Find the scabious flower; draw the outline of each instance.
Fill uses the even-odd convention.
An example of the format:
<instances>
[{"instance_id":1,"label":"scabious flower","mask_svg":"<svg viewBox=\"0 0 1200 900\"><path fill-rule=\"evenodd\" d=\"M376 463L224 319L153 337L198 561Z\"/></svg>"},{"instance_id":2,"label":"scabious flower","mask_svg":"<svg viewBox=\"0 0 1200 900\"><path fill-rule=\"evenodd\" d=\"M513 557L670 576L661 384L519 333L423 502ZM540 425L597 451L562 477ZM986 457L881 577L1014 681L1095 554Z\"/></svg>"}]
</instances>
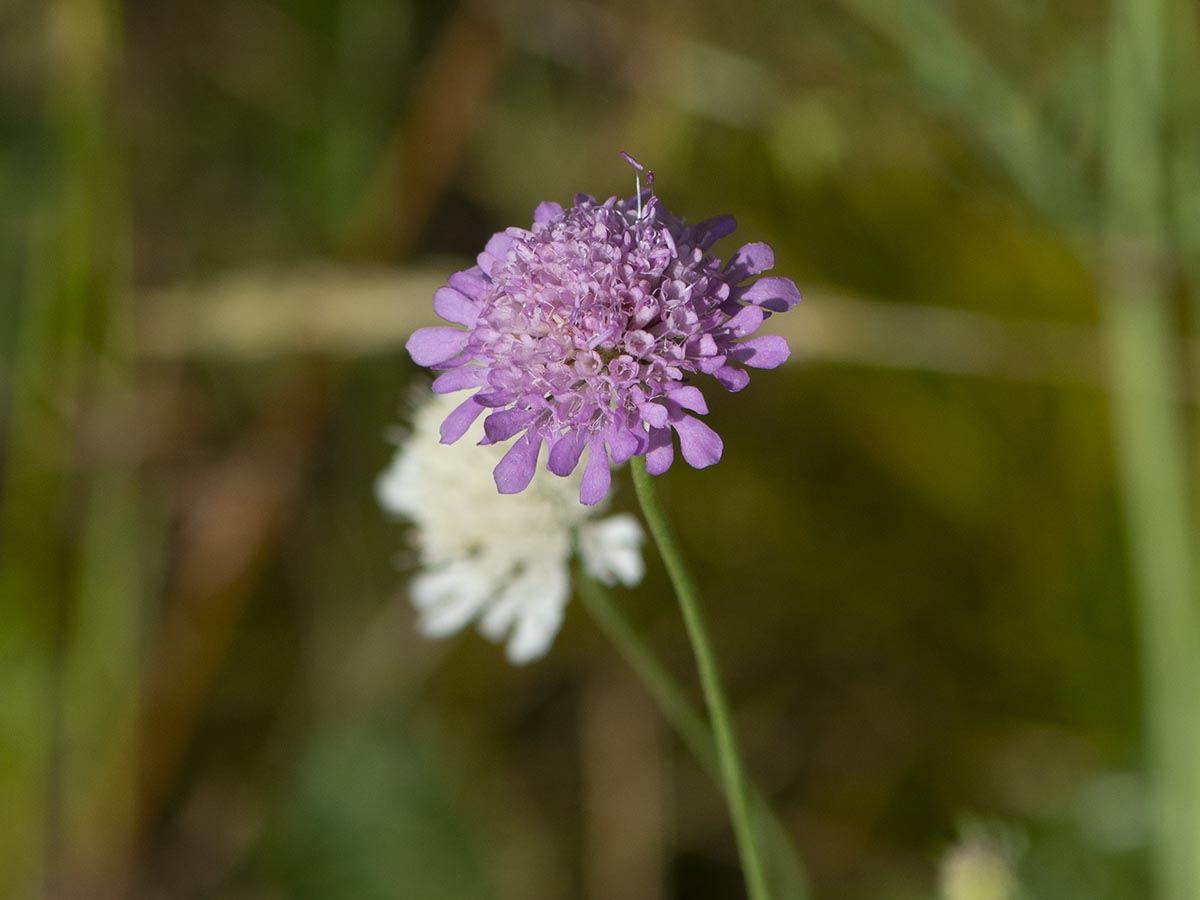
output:
<instances>
[{"instance_id":1,"label":"scabious flower","mask_svg":"<svg viewBox=\"0 0 1200 900\"><path fill-rule=\"evenodd\" d=\"M772 313L790 310L801 298L793 281L782 277L752 278L774 266L773 250L765 243L746 243L725 266L710 251L716 241L735 231L734 218L725 214L690 226L663 209L657 197L640 193L633 199L600 201L580 193L569 210L551 201L538 205L530 229L510 228L493 236L473 267L456 273L434 295L434 311L453 325L419 329L406 344L414 362L443 372L434 383L434 392L475 391L451 412L440 428L443 443L455 443L486 409L485 443L516 440L494 468L494 479L500 493L517 493L530 485L543 443L549 446L547 468L556 475L569 476L589 450L578 498L590 506L605 496L611 483L610 466L643 454L650 473L663 473L673 464L675 432L684 460L698 469L718 462L723 452L722 439L695 415L708 413L704 395L690 380L697 374L711 375L728 391L742 390L750 379L743 367L775 368L790 354L782 336L751 337Z\"/></svg>"},{"instance_id":2,"label":"scabious flower","mask_svg":"<svg viewBox=\"0 0 1200 900\"><path fill-rule=\"evenodd\" d=\"M422 632L431 637L450 635L476 620L481 633L495 642L507 638L507 655L513 663L523 663L544 655L559 630L570 593L569 563L576 550L588 574L608 584L635 585L644 573L641 548L645 536L636 518L625 514L598 518L599 509L581 506L575 499L579 478L564 480L541 474L518 496L501 496L496 492L489 473L504 448L464 442L450 448L439 446L439 425L455 404L447 398L434 397L415 412L411 429L377 484L378 499L385 509L412 522L421 571L409 583ZM483 438L483 428L475 422L472 437Z\"/></svg>"}]
</instances>

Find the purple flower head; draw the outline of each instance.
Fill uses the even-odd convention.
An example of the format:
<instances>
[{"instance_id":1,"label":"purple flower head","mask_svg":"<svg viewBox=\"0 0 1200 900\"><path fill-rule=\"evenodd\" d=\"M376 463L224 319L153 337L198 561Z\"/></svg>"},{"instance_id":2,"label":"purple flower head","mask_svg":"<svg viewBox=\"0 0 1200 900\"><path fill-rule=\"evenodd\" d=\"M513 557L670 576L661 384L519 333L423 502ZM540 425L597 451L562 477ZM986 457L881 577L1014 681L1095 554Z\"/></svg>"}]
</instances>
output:
<instances>
[{"instance_id":1,"label":"purple flower head","mask_svg":"<svg viewBox=\"0 0 1200 900\"><path fill-rule=\"evenodd\" d=\"M704 397L692 381L697 374L712 375L726 390L740 391L750 379L742 367L775 368L790 356L782 336L750 337L772 313L790 310L801 298L795 283L784 277L751 278L773 267L773 252L766 243L744 244L726 265L708 252L716 241L734 232L735 220L727 214L689 226L663 209L656 196L640 193L632 199L599 201L580 193L569 210L552 201L538 205L531 229L510 228L493 236L473 267L455 274L434 295L435 312L456 327L422 328L406 344L414 362L442 371L432 386L436 393L474 390L441 425L442 443L454 443L486 409L484 444L517 439L493 471L501 493L518 493L530 483L543 444L549 444L548 470L563 477L574 471L585 448L589 451L579 499L590 506L606 496L610 483L610 465L643 454L651 474L664 473L673 462L675 432L685 461L699 469L720 461L722 438L695 415L708 413Z\"/></svg>"}]
</instances>

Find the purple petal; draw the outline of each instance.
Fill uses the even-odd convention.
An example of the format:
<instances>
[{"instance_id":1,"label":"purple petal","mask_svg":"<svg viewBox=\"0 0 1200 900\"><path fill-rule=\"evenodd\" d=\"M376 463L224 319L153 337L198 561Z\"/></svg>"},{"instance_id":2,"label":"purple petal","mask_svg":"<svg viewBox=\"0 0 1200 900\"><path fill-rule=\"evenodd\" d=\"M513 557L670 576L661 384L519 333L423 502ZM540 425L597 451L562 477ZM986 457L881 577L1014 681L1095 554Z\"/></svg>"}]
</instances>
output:
<instances>
[{"instance_id":1,"label":"purple petal","mask_svg":"<svg viewBox=\"0 0 1200 900\"><path fill-rule=\"evenodd\" d=\"M435 379L432 385L433 392L437 394L446 394L482 385L487 378L488 370L481 366L465 366L444 372Z\"/></svg>"},{"instance_id":2,"label":"purple petal","mask_svg":"<svg viewBox=\"0 0 1200 900\"><path fill-rule=\"evenodd\" d=\"M727 365L713 373L715 377L721 385L731 392L738 392L747 386L750 380L749 375L742 369Z\"/></svg>"},{"instance_id":3,"label":"purple petal","mask_svg":"<svg viewBox=\"0 0 1200 900\"><path fill-rule=\"evenodd\" d=\"M691 416L686 416L672 424L679 436L682 455L689 464L695 468L702 468L715 464L720 460L723 450L723 442L719 435L703 422Z\"/></svg>"},{"instance_id":4,"label":"purple petal","mask_svg":"<svg viewBox=\"0 0 1200 900\"><path fill-rule=\"evenodd\" d=\"M762 309L755 305L743 306L725 323L725 327L733 337L738 338L745 337L757 331L764 321L765 316Z\"/></svg>"},{"instance_id":5,"label":"purple petal","mask_svg":"<svg viewBox=\"0 0 1200 900\"><path fill-rule=\"evenodd\" d=\"M493 235L486 245L484 250L477 258L478 265L488 276L492 275L495 267L504 263L513 241L511 236L502 231Z\"/></svg>"},{"instance_id":6,"label":"purple petal","mask_svg":"<svg viewBox=\"0 0 1200 900\"><path fill-rule=\"evenodd\" d=\"M549 454L548 463L548 469L555 474L564 477L570 475L577 467L585 442L582 432L572 430L558 438L553 445Z\"/></svg>"},{"instance_id":7,"label":"purple petal","mask_svg":"<svg viewBox=\"0 0 1200 900\"><path fill-rule=\"evenodd\" d=\"M478 304L454 288L447 286L438 289L434 295L433 306L437 315L449 322L469 326L473 325L478 318L479 313Z\"/></svg>"},{"instance_id":8,"label":"purple petal","mask_svg":"<svg viewBox=\"0 0 1200 900\"><path fill-rule=\"evenodd\" d=\"M689 231L689 238L694 244L702 249L707 250L717 241L733 233L736 229L736 219L731 215L726 214L717 216L700 222L692 226Z\"/></svg>"},{"instance_id":9,"label":"purple petal","mask_svg":"<svg viewBox=\"0 0 1200 900\"><path fill-rule=\"evenodd\" d=\"M662 475L672 466L674 455L672 432L669 428L651 428L649 436L649 446L646 456L647 471L652 475Z\"/></svg>"},{"instance_id":10,"label":"purple petal","mask_svg":"<svg viewBox=\"0 0 1200 900\"><path fill-rule=\"evenodd\" d=\"M443 422L440 429L441 444L451 444L461 438L483 411L486 408L477 402L475 396L471 396L452 411Z\"/></svg>"},{"instance_id":11,"label":"purple petal","mask_svg":"<svg viewBox=\"0 0 1200 900\"><path fill-rule=\"evenodd\" d=\"M636 448L633 454L635 456L644 455L648 448L649 444L649 437L647 431L639 425L630 432L636 441Z\"/></svg>"},{"instance_id":12,"label":"purple petal","mask_svg":"<svg viewBox=\"0 0 1200 900\"><path fill-rule=\"evenodd\" d=\"M485 252L500 260L505 260L513 242L513 238L508 234L506 230L492 235L485 246Z\"/></svg>"},{"instance_id":13,"label":"purple petal","mask_svg":"<svg viewBox=\"0 0 1200 900\"><path fill-rule=\"evenodd\" d=\"M524 409L506 409L489 415L484 424L486 438L484 443L497 443L507 440L527 427L534 415L528 410Z\"/></svg>"},{"instance_id":14,"label":"purple petal","mask_svg":"<svg viewBox=\"0 0 1200 900\"><path fill-rule=\"evenodd\" d=\"M476 395L476 401L482 405L491 408L505 407L514 402L516 396L512 391L504 390L493 390L485 392L482 391Z\"/></svg>"},{"instance_id":15,"label":"purple petal","mask_svg":"<svg viewBox=\"0 0 1200 900\"><path fill-rule=\"evenodd\" d=\"M635 433L628 430L618 430L611 433L608 439L612 462L619 465L635 455L641 447L641 443Z\"/></svg>"},{"instance_id":16,"label":"purple petal","mask_svg":"<svg viewBox=\"0 0 1200 900\"><path fill-rule=\"evenodd\" d=\"M704 358L716 356L720 350L711 334L704 332L689 339L686 346L686 353L691 358Z\"/></svg>"},{"instance_id":17,"label":"purple petal","mask_svg":"<svg viewBox=\"0 0 1200 900\"><path fill-rule=\"evenodd\" d=\"M756 281L740 294L740 299L744 301L774 312L786 312L801 301L801 294L792 279L776 276L767 276Z\"/></svg>"},{"instance_id":18,"label":"purple petal","mask_svg":"<svg viewBox=\"0 0 1200 900\"><path fill-rule=\"evenodd\" d=\"M494 469L494 479L500 494L511 494L520 492L528 486L534 475L542 442L541 437L527 431L507 452Z\"/></svg>"},{"instance_id":19,"label":"purple petal","mask_svg":"<svg viewBox=\"0 0 1200 900\"><path fill-rule=\"evenodd\" d=\"M448 326L420 328L411 335L406 344L406 348L415 362L422 366L436 366L448 361L461 353L468 337L468 332Z\"/></svg>"},{"instance_id":20,"label":"purple petal","mask_svg":"<svg viewBox=\"0 0 1200 900\"><path fill-rule=\"evenodd\" d=\"M670 251L670 255L673 257L678 257L678 251L676 243L670 229L668 228L663 228L660 233L662 237L665 241Z\"/></svg>"},{"instance_id":21,"label":"purple petal","mask_svg":"<svg viewBox=\"0 0 1200 900\"><path fill-rule=\"evenodd\" d=\"M758 242L747 244L741 247L725 268L724 273L726 280L731 284L737 284L749 277L772 268L774 264L774 256L772 248L766 243Z\"/></svg>"},{"instance_id":22,"label":"purple petal","mask_svg":"<svg viewBox=\"0 0 1200 900\"><path fill-rule=\"evenodd\" d=\"M638 408L642 419L654 428L661 428L666 426L668 414L666 407L661 404L652 402L648 402L641 404Z\"/></svg>"},{"instance_id":23,"label":"purple petal","mask_svg":"<svg viewBox=\"0 0 1200 900\"><path fill-rule=\"evenodd\" d=\"M533 219L534 223L548 223L560 220L564 215L564 208L557 202L548 201L540 203L534 212Z\"/></svg>"},{"instance_id":24,"label":"purple petal","mask_svg":"<svg viewBox=\"0 0 1200 900\"><path fill-rule=\"evenodd\" d=\"M448 279L448 285L471 299L481 300L489 285L489 281L477 265L468 269L455 273Z\"/></svg>"},{"instance_id":25,"label":"purple petal","mask_svg":"<svg viewBox=\"0 0 1200 900\"><path fill-rule=\"evenodd\" d=\"M694 386L683 386L668 390L670 399L684 409L707 415L708 410L704 396L699 389Z\"/></svg>"},{"instance_id":26,"label":"purple petal","mask_svg":"<svg viewBox=\"0 0 1200 900\"><path fill-rule=\"evenodd\" d=\"M770 335L750 339L737 345L730 354L731 358L748 366L764 369L773 369L786 362L790 355L790 350L785 339L777 335Z\"/></svg>"},{"instance_id":27,"label":"purple petal","mask_svg":"<svg viewBox=\"0 0 1200 900\"><path fill-rule=\"evenodd\" d=\"M580 501L585 505L591 506L600 501L608 492L611 482L611 473L608 461L608 456L603 440L595 440L589 444L589 458L585 469L580 492Z\"/></svg>"}]
</instances>

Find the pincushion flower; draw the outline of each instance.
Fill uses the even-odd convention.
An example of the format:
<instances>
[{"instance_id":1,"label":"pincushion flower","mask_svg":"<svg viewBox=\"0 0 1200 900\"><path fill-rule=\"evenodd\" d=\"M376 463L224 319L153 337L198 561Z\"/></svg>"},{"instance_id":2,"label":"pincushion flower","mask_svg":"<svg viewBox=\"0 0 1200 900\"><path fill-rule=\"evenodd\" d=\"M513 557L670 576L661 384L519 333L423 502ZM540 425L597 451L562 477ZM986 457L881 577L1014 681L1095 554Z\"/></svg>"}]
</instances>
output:
<instances>
[{"instance_id":1,"label":"pincushion flower","mask_svg":"<svg viewBox=\"0 0 1200 900\"><path fill-rule=\"evenodd\" d=\"M564 480L541 474L518 496L500 496L496 491L489 472L505 448L462 442L451 448L439 446L439 425L455 404L452 399L433 397L414 413L412 431L399 445L392 462L377 483L378 500L385 509L412 522L421 571L410 582L410 593L423 633L432 637L448 636L476 620L481 633L495 642L507 638L507 655L513 663L525 663L546 653L561 625L570 593L570 559L576 550L589 576L608 584L636 585L643 577L642 528L634 517L624 514L598 518L598 509L581 506L575 499L579 478ZM475 422L470 436L483 439L483 428Z\"/></svg>"},{"instance_id":2,"label":"pincushion flower","mask_svg":"<svg viewBox=\"0 0 1200 900\"><path fill-rule=\"evenodd\" d=\"M709 374L726 390L739 391L750 381L745 368L775 368L789 357L788 345L780 336L752 336L772 313L788 311L801 299L795 284L788 278L759 275L774 266L773 250L765 243L745 243L723 267L710 248L736 228L733 216L723 215L690 226L666 211L652 194L644 205L641 192L633 200L598 200L580 193L569 210L551 201L537 206L530 229L510 228L493 236L473 267L456 273L434 294L434 310L451 325L419 329L406 344L414 362L441 371L432 388L439 393L473 390L443 421L442 442L455 443L485 410L485 444L517 438L495 467L494 480L501 493L518 493L530 485L543 444L549 447L547 468L559 477L572 474L588 450L579 499L590 506L605 497L611 483L610 466L644 454L651 475L667 471L674 459L674 433L685 461L698 469L718 462L723 452L722 438L697 416L707 414L706 400L692 378Z\"/></svg>"}]
</instances>

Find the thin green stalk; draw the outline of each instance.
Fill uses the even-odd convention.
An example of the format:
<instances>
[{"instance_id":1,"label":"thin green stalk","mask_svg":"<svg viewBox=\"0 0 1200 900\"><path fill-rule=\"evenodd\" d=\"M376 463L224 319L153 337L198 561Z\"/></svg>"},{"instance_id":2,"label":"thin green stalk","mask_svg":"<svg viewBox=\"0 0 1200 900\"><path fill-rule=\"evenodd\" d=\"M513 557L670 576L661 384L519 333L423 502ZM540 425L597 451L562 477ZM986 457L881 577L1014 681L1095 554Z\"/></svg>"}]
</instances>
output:
<instances>
[{"instance_id":1,"label":"thin green stalk","mask_svg":"<svg viewBox=\"0 0 1200 900\"><path fill-rule=\"evenodd\" d=\"M661 554L677 596L692 646L715 740L716 753L750 900L769 900L764 868L754 829L743 766L740 757L728 702L722 686L715 654L701 611L698 594L663 508L659 502L643 457L633 457L631 464L635 489L647 523Z\"/></svg>"},{"instance_id":2,"label":"thin green stalk","mask_svg":"<svg viewBox=\"0 0 1200 900\"><path fill-rule=\"evenodd\" d=\"M670 724L707 774L721 787L722 777L713 736L703 717L688 698L684 690L660 662L652 649L638 633L604 586L579 571L575 582L580 598L597 625L637 675ZM750 782L748 790L760 845L767 851L765 863L770 886L779 900L808 900L810 895L804 871L786 829L774 813L764 794Z\"/></svg>"},{"instance_id":3,"label":"thin green stalk","mask_svg":"<svg viewBox=\"0 0 1200 900\"><path fill-rule=\"evenodd\" d=\"M1196 577L1191 556L1189 496L1182 407L1177 380L1179 370L1168 279L1162 134L1165 110L1165 47L1167 24L1165 0L1112 0L1107 45L1104 250L1098 280L1105 286L1104 325L1108 342L1114 435L1132 557L1143 658L1148 762L1155 836L1153 856L1159 900L1193 900L1200 895L1200 731L1196 699L1200 691L1200 635L1195 598Z\"/></svg>"},{"instance_id":4,"label":"thin green stalk","mask_svg":"<svg viewBox=\"0 0 1200 900\"><path fill-rule=\"evenodd\" d=\"M45 137L48 149L35 173L39 189L29 249L28 283L23 301L12 310L18 319L10 388L8 426L0 447L0 681L6 688L0 715L0 797L4 797L6 817L0 817L0 897L36 897L63 893L63 825L64 747L74 736L62 708L62 654L78 555L67 514L74 511L76 479L71 464L84 389L83 370L94 350L89 339L90 308L97 295L98 246L105 231L98 225L107 159L103 140L106 58L105 15L92 16L90 5L63 1L39 9L47 62Z\"/></svg>"},{"instance_id":5,"label":"thin green stalk","mask_svg":"<svg viewBox=\"0 0 1200 900\"><path fill-rule=\"evenodd\" d=\"M1147 755L1155 837L1153 851L1159 900L1193 900L1200 895L1200 779L1196 770L1200 739L1197 726L1198 648L1188 530L1187 492L1180 430L1163 393L1165 361L1152 351L1156 343L1165 343L1168 326L1150 294L1131 293L1109 301L1105 316L1113 383L1112 416L1134 580L1137 617L1141 642Z\"/></svg>"}]
</instances>

